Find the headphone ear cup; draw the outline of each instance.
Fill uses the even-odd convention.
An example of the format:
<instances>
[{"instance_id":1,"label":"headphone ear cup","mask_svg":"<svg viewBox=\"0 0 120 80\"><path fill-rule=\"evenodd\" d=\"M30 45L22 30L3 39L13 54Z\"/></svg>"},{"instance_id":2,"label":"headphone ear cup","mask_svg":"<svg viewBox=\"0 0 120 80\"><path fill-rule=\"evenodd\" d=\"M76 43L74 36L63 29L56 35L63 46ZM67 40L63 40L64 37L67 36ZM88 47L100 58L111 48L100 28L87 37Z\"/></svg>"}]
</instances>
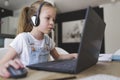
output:
<instances>
[{"instance_id":1,"label":"headphone ear cup","mask_svg":"<svg viewBox=\"0 0 120 80\"><path fill-rule=\"evenodd\" d=\"M39 17L35 16L32 16L31 19L34 26L38 26L40 23Z\"/></svg>"},{"instance_id":2,"label":"headphone ear cup","mask_svg":"<svg viewBox=\"0 0 120 80\"><path fill-rule=\"evenodd\" d=\"M31 19L34 26L36 26L36 16L32 16Z\"/></svg>"},{"instance_id":3,"label":"headphone ear cup","mask_svg":"<svg viewBox=\"0 0 120 80\"><path fill-rule=\"evenodd\" d=\"M35 22L37 27L40 23L39 17L36 17L36 21Z\"/></svg>"}]
</instances>

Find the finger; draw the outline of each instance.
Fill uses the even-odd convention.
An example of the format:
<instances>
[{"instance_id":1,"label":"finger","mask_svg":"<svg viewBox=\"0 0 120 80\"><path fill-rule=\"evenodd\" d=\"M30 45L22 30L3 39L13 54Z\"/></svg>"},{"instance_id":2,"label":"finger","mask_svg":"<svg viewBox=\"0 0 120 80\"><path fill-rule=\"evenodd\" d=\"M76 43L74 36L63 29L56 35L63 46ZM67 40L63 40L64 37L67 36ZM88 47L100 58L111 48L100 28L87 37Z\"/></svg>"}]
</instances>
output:
<instances>
[{"instance_id":1,"label":"finger","mask_svg":"<svg viewBox=\"0 0 120 80\"><path fill-rule=\"evenodd\" d=\"M9 61L8 64L12 66L16 69L19 69L20 67L20 65L18 64L13 60Z\"/></svg>"},{"instance_id":2,"label":"finger","mask_svg":"<svg viewBox=\"0 0 120 80\"><path fill-rule=\"evenodd\" d=\"M15 62L19 65L20 65L21 68L25 67L24 66L20 60L19 59L15 59Z\"/></svg>"},{"instance_id":3,"label":"finger","mask_svg":"<svg viewBox=\"0 0 120 80\"><path fill-rule=\"evenodd\" d=\"M9 63L7 63L4 65L6 69L7 68L9 67Z\"/></svg>"},{"instance_id":4,"label":"finger","mask_svg":"<svg viewBox=\"0 0 120 80\"><path fill-rule=\"evenodd\" d=\"M77 54L70 54L73 59L76 58L77 58Z\"/></svg>"},{"instance_id":5,"label":"finger","mask_svg":"<svg viewBox=\"0 0 120 80\"><path fill-rule=\"evenodd\" d=\"M79 55L75 54L75 58L79 57L77 56Z\"/></svg>"}]
</instances>

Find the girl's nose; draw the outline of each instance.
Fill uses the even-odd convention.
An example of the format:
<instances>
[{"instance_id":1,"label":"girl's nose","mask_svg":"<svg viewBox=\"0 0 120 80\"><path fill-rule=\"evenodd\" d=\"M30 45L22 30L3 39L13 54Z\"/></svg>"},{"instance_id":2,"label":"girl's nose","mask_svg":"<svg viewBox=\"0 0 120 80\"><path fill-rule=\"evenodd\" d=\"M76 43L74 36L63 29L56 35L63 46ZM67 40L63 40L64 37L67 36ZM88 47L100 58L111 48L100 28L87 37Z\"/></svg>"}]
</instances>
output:
<instances>
[{"instance_id":1,"label":"girl's nose","mask_svg":"<svg viewBox=\"0 0 120 80\"><path fill-rule=\"evenodd\" d=\"M53 20L52 20L50 20L50 24L52 24L53 26L54 22Z\"/></svg>"},{"instance_id":2,"label":"girl's nose","mask_svg":"<svg viewBox=\"0 0 120 80\"><path fill-rule=\"evenodd\" d=\"M54 27L54 21L52 20L50 20L50 25Z\"/></svg>"}]
</instances>

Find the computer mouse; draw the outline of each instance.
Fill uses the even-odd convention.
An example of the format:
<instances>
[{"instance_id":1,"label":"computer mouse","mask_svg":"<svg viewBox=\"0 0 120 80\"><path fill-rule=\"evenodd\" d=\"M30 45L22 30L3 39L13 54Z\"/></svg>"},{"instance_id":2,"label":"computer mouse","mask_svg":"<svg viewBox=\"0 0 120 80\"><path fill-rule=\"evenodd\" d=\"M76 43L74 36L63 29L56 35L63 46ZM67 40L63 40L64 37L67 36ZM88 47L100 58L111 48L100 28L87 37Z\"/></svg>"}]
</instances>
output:
<instances>
[{"instance_id":1,"label":"computer mouse","mask_svg":"<svg viewBox=\"0 0 120 80\"><path fill-rule=\"evenodd\" d=\"M21 78L26 77L28 72L27 69L24 68L16 69L14 67L10 66L6 69L10 72L10 77L13 78Z\"/></svg>"}]
</instances>

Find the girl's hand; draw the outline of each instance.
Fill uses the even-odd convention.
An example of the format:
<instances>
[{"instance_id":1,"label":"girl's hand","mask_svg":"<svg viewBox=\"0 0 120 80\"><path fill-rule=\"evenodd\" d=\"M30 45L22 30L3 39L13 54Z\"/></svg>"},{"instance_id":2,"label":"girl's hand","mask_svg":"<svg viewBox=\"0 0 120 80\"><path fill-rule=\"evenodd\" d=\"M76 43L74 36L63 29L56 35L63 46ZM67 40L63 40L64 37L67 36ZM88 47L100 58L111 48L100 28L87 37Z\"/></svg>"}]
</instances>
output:
<instances>
[{"instance_id":1,"label":"girl's hand","mask_svg":"<svg viewBox=\"0 0 120 80\"><path fill-rule=\"evenodd\" d=\"M0 77L7 78L11 75L10 74L7 70L7 65L6 67L7 64L3 65L0 65Z\"/></svg>"},{"instance_id":2,"label":"girl's hand","mask_svg":"<svg viewBox=\"0 0 120 80\"><path fill-rule=\"evenodd\" d=\"M71 53L69 54L61 54L59 57L60 60L68 59L72 59L77 58L78 54L76 53Z\"/></svg>"},{"instance_id":3,"label":"girl's hand","mask_svg":"<svg viewBox=\"0 0 120 80\"><path fill-rule=\"evenodd\" d=\"M11 77L10 76L10 74L7 69L10 65L14 67L16 69L23 68L24 67L20 60L18 59L13 59L15 60L11 60L6 63L2 65L1 63L0 68L0 77L7 78Z\"/></svg>"},{"instance_id":4,"label":"girl's hand","mask_svg":"<svg viewBox=\"0 0 120 80\"><path fill-rule=\"evenodd\" d=\"M77 58L78 57L78 53L71 53L72 58Z\"/></svg>"}]
</instances>

